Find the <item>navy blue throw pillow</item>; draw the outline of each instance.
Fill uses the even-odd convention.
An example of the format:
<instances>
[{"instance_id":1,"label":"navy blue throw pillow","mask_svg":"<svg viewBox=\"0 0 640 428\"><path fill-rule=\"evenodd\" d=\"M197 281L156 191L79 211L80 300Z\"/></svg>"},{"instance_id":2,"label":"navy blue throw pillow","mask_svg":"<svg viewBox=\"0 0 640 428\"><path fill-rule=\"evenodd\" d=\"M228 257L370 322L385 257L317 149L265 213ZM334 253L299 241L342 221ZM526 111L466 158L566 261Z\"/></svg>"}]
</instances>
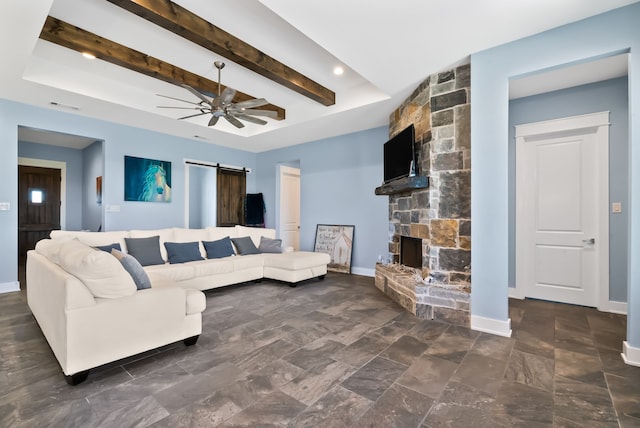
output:
<instances>
[{"instance_id":1,"label":"navy blue throw pillow","mask_svg":"<svg viewBox=\"0 0 640 428\"><path fill-rule=\"evenodd\" d=\"M107 252L111 253L111 250L114 249L120 251L122 251L121 247L119 243L113 243L111 244L99 246L95 246L94 248Z\"/></svg>"},{"instance_id":2,"label":"navy blue throw pillow","mask_svg":"<svg viewBox=\"0 0 640 428\"><path fill-rule=\"evenodd\" d=\"M204 260L200 253L198 242L179 243L171 242L165 242L164 244L167 251L169 263L174 264L200 260Z\"/></svg>"},{"instance_id":3,"label":"navy blue throw pillow","mask_svg":"<svg viewBox=\"0 0 640 428\"><path fill-rule=\"evenodd\" d=\"M221 258L235 255L231 241L227 235L227 237L214 241L202 241L207 254L207 259Z\"/></svg>"}]
</instances>

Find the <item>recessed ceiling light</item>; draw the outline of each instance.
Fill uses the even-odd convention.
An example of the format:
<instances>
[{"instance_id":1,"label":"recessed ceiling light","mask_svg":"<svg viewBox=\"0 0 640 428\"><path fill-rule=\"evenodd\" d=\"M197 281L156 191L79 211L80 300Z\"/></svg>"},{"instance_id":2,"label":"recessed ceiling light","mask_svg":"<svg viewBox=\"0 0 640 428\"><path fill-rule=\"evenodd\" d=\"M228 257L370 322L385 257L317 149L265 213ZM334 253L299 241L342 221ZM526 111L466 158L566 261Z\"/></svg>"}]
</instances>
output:
<instances>
[{"instance_id":1,"label":"recessed ceiling light","mask_svg":"<svg viewBox=\"0 0 640 428\"><path fill-rule=\"evenodd\" d=\"M83 51L82 56L88 59L96 59L96 56L93 54L88 52L84 52Z\"/></svg>"},{"instance_id":2,"label":"recessed ceiling light","mask_svg":"<svg viewBox=\"0 0 640 428\"><path fill-rule=\"evenodd\" d=\"M344 73L344 69L340 66L336 66L333 71L335 75L342 75Z\"/></svg>"}]
</instances>

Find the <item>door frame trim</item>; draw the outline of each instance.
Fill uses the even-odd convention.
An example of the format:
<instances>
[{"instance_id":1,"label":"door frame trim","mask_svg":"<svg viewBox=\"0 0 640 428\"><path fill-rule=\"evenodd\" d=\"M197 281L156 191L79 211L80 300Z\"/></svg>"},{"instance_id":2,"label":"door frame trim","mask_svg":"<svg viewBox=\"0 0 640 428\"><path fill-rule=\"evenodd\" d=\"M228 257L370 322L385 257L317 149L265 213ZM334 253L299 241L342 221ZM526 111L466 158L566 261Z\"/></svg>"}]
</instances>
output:
<instances>
[{"instance_id":1,"label":"door frame trim","mask_svg":"<svg viewBox=\"0 0 640 428\"><path fill-rule=\"evenodd\" d=\"M615 308L609 300L609 143L609 111L594 113L530 123L515 126L516 154L516 215L515 258L516 280L514 296L525 296L526 292L521 276L524 250L518 243L519 236L526 236L529 232L525 230L523 221L518 221L523 216L523 198L518 189L523 189L524 181L521 164L524 160L524 145L527 141L559 135L580 130L592 130L596 135L596 150L598 174L600 178L596 191L598 192L599 206L597 211L598 239L600 243L598 262L598 275L597 308L602 311L611 311ZM616 305L617 312L621 309Z\"/></svg>"},{"instance_id":2,"label":"door frame trim","mask_svg":"<svg viewBox=\"0 0 640 428\"><path fill-rule=\"evenodd\" d=\"M23 157L18 157L18 166L27 166L49 168L61 170L60 209L60 226L62 230L66 230L66 172L67 166L66 162Z\"/></svg>"}]
</instances>

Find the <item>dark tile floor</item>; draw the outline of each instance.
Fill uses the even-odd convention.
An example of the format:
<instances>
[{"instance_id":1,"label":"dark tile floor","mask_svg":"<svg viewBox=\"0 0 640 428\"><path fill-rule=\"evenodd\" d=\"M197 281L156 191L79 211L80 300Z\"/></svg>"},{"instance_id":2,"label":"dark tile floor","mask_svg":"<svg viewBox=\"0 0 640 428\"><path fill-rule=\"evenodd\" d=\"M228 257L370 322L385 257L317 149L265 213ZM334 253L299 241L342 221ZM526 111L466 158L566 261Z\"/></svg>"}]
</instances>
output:
<instances>
[{"instance_id":1,"label":"dark tile floor","mask_svg":"<svg viewBox=\"0 0 640 428\"><path fill-rule=\"evenodd\" d=\"M66 384L58 364L26 306L24 292L0 295L0 427L285 427L561 427L640 426L640 369L623 364L620 355L627 317L566 305L537 301L509 301L514 337L504 338L438 322L414 318L375 289L372 278L329 273L325 281L311 280L295 288L269 281L207 292L207 308L203 316L203 333L196 347L175 344L93 370L86 382L73 388Z\"/></svg>"}]
</instances>

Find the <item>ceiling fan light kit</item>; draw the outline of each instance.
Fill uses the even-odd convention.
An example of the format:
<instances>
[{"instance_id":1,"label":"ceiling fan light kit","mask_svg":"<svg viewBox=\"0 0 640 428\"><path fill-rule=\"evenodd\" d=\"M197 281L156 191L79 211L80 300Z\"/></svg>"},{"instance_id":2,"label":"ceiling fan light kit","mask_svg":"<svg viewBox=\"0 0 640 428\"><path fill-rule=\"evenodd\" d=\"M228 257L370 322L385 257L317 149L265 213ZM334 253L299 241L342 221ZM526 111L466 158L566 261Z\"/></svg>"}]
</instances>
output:
<instances>
[{"instance_id":1,"label":"ceiling fan light kit","mask_svg":"<svg viewBox=\"0 0 640 428\"><path fill-rule=\"evenodd\" d=\"M199 113L191 114L177 119L180 120L209 114L212 116L208 123L208 127L216 125L220 117L224 118L230 123L237 128L242 128L246 125L239 119L259 125L265 125L269 122L254 116L262 116L272 118L277 118L277 112L269 110L259 110L254 108L269 104L266 99L261 98L233 103L233 99L236 94L236 90L226 86L222 92L221 79L221 70L225 67L225 63L220 61L215 61L214 65L218 70L218 94L211 99L206 96L194 88L185 84L179 85L186 89L199 99L199 102L189 101L158 94L160 96L193 105L190 107L164 106L158 106L158 108L167 108L195 110Z\"/></svg>"}]
</instances>

